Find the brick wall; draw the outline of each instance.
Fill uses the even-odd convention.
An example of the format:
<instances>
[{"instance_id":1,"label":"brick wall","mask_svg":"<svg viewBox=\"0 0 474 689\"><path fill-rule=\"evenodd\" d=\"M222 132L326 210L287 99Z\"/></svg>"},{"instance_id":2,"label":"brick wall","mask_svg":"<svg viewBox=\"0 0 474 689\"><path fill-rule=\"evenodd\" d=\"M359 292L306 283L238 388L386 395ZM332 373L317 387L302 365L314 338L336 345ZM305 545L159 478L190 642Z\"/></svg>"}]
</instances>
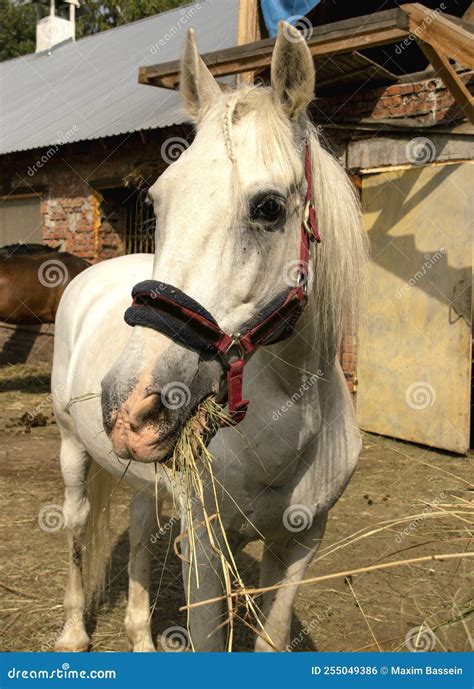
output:
<instances>
[{"instance_id":1,"label":"brick wall","mask_svg":"<svg viewBox=\"0 0 474 689\"><path fill-rule=\"evenodd\" d=\"M43 229L43 239L45 243L54 246L62 244L64 249L90 260L100 259L100 248L98 244L99 212L97 197L93 189L89 184L82 182L78 185L76 175L72 174L62 176L60 180L51 174L47 192L43 196L42 207Z\"/></svg>"},{"instance_id":2,"label":"brick wall","mask_svg":"<svg viewBox=\"0 0 474 689\"><path fill-rule=\"evenodd\" d=\"M185 127L175 127L157 131L114 137L98 141L84 142L3 156L0 177L0 195L31 193L36 192L41 199L43 241L52 246L61 245L64 250L74 253L93 262L124 254L123 233L109 219L103 203L102 191L107 188L124 187L123 180L135 169L147 164L153 182L167 164L162 158L161 151L166 140L177 137L184 142L190 137L190 129Z\"/></svg>"},{"instance_id":3,"label":"brick wall","mask_svg":"<svg viewBox=\"0 0 474 689\"><path fill-rule=\"evenodd\" d=\"M365 117L374 120L393 118L413 118L421 124L449 124L463 119L463 113L440 78L432 78L413 82L401 83L370 90L361 90L349 96L343 93L330 97L317 99L314 106L314 114L316 119L323 121L357 120ZM472 89L474 82L474 74L471 70L460 75L465 84Z\"/></svg>"},{"instance_id":4,"label":"brick wall","mask_svg":"<svg viewBox=\"0 0 474 689\"><path fill-rule=\"evenodd\" d=\"M355 398L357 391L357 337L355 329L349 329L344 335L341 345L339 356L340 361L348 386L350 392Z\"/></svg>"}]
</instances>

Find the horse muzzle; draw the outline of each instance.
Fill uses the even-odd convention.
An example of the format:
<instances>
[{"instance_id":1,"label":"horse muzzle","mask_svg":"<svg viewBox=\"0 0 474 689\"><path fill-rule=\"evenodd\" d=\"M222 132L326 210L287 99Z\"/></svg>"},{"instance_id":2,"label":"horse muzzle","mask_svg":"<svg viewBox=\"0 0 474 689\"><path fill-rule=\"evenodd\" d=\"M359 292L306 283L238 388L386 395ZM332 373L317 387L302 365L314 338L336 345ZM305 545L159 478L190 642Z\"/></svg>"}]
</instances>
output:
<instances>
[{"instance_id":1,"label":"horse muzzle","mask_svg":"<svg viewBox=\"0 0 474 689\"><path fill-rule=\"evenodd\" d=\"M127 400L116 411L109 414L104 419L104 425L112 442L115 453L122 458L145 462L162 461L173 448L172 441L172 429L177 422L173 421L167 409L163 407L160 393L152 393L143 398L134 391Z\"/></svg>"},{"instance_id":2,"label":"horse muzzle","mask_svg":"<svg viewBox=\"0 0 474 689\"><path fill-rule=\"evenodd\" d=\"M117 457L146 463L166 461L170 457L183 426L192 415L202 400L211 395L218 395L222 384L223 374L220 366L212 362L199 362L197 356L187 351L181 358L179 367L172 368L165 362L158 360L151 374L143 371L129 378L130 383L126 384L123 371L114 367L102 381L102 406L103 424Z\"/></svg>"}]
</instances>

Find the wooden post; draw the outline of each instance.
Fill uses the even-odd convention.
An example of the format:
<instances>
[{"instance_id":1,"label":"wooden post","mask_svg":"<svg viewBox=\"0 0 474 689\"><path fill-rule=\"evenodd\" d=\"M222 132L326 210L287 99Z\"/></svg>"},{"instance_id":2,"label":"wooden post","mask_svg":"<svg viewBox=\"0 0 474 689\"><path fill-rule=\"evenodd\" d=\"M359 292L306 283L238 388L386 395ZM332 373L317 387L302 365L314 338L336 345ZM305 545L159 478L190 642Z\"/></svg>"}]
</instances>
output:
<instances>
[{"instance_id":1,"label":"wooden post","mask_svg":"<svg viewBox=\"0 0 474 689\"><path fill-rule=\"evenodd\" d=\"M260 37L258 9L258 0L239 0L238 26L237 33L237 45L242 45L258 41ZM254 72L246 72L238 75L238 85L248 84L252 84L254 79Z\"/></svg>"},{"instance_id":2,"label":"wooden post","mask_svg":"<svg viewBox=\"0 0 474 689\"><path fill-rule=\"evenodd\" d=\"M474 2L471 2L469 7L466 11L463 16L463 20L470 23L474 23Z\"/></svg>"},{"instance_id":3,"label":"wooden post","mask_svg":"<svg viewBox=\"0 0 474 689\"><path fill-rule=\"evenodd\" d=\"M421 40L468 68L474 69L474 42L472 36L463 26L448 19L440 12L435 10L430 10L418 3L401 5L401 9L406 13L409 19L409 28L411 33Z\"/></svg>"},{"instance_id":4,"label":"wooden post","mask_svg":"<svg viewBox=\"0 0 474 689\"><path fill-rule=\"evenodd\" d=\"M474 100L461 78L450 63L446 55L439 49L419 39L418 44L434 68L437 74L442 79L467 118L474 125Z\"/></svg>"}]
</instances>

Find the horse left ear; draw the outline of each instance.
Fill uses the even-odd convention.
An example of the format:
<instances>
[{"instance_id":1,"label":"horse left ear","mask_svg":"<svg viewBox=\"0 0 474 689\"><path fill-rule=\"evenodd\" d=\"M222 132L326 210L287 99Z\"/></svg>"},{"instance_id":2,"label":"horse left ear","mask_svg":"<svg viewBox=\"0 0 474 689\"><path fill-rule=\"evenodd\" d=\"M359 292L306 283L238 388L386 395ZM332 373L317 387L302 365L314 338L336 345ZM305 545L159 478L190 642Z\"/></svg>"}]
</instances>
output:
<instances>
[{"instance_id":1,"label":"horse left ear","mask_svg":"<svg viewBox=\"0 0 474 689\"><path fill-rule=\"evenodd\" d=\"M216 97L221 92L219 86L200 56L195 41L194 32L191 28L188 32L187 40L181 61L180 90L186 105L188 112L196 121L205 109L210 106Z\"/></svg>"},{"instance_id":2,"label":"horse left ear","mask_svg":"<svg viewBox=\"0 0 474 689\"><path fill-rule=\"evenodd\" d=\"M287 22L279 21L278 33L272 57L271 70L271 81L274 97L289 118L295 118L302 114L314 97L315 81L315 71L312 57L308 47L301 33L294 27Z\"/></svg>"}]
</instances>

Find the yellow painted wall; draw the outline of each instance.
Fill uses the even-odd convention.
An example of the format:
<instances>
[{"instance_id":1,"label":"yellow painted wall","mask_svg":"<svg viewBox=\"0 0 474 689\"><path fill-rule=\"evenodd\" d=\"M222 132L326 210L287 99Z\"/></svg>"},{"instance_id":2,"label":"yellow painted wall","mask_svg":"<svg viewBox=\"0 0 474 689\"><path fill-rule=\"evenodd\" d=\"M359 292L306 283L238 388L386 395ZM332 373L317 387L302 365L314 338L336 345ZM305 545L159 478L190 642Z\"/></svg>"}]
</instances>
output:
<instances>
[{"instance_id":1,"label":"yellow painted wall","mask_svg":"<svg viewBox=\"0 0 474 689\"><path fill-rule=\"evenodd\" d=\"M468 163L451 165L419 167L364 176L362 182L362 197L365 225L371 242L373 262L370 269L368 302L359 337L358 364L359 384L357 406L361 427L367 430L462 453L468 449L469 437L471 342L472 248L472 224L473 220L472 189L474 166Z\"/></svg>"}]
</instances>

